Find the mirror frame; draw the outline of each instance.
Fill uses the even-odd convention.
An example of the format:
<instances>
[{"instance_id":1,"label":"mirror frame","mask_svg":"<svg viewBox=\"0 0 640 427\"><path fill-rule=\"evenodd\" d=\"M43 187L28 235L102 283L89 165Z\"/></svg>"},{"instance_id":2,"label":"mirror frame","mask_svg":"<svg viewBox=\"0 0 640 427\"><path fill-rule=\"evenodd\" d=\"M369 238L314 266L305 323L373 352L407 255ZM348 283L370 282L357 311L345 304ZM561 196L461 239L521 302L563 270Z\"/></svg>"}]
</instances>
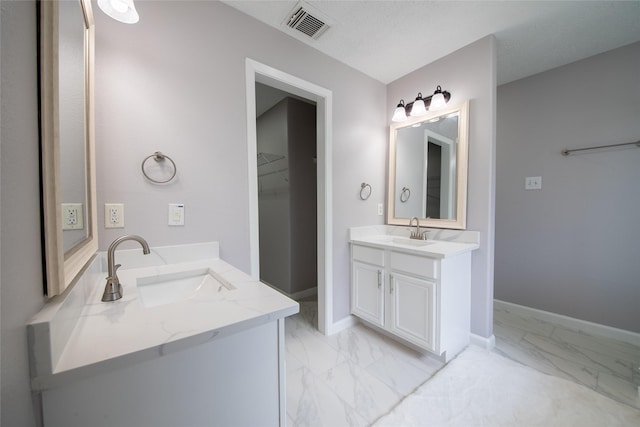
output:
<instances>
[{"instance_id":1,"label":"mirror frame","mask_svg":"<svg viewBox=\"0 0 640 427\"><path fill-rule=\"evenodd\" d=\"M95 178L94 84L94 43L95 27L90 0L78 0L84 16L85 100L85 167L87 216L85 223L88 232L86 238L65 253L63 248L60 148L59 133L58 36L59 0L39 0L38 5L39 14L40 70L40 120L42 216L43 227L43 257L46 271L45 294L49 297L62 293L78 276L95 255L98 247L97 228L97 210Z\"/></svg>"},{"instance_id":2,"label":"mirror frame","mask_svg":"<svg viewBox=\"0 0 640 427\"><path fill-rule=\"evenodd\" d=\"M436 117L443 116L459 111L458 128L458 138L456 146L456 206L454 219L441 219L419 218L421 226L432 228L461 229L466 229L467 194L468 159L469 111L469 100L461 104L453 106L448 106L433 112L429 111L426 115L415 117L408 117L404 122L393 122L390 126L389 153L387 200L387 224L408 226L411 218L395 217L396 183L396 138L398 130L420 122L428 121Z\"/></svg>"}]
</instances>

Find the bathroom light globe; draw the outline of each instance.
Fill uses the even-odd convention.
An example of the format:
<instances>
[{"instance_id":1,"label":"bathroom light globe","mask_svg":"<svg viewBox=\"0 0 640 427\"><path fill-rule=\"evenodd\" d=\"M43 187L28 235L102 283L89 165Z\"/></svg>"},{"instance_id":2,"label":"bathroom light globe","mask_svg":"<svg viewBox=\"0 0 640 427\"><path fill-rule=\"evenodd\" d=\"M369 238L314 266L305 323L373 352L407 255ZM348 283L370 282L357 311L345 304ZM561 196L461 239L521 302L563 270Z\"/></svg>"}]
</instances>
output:
<instances>
[{"instance_id":1,"label":"bathroom light globe","mask_svg":"<svg viewBox=\"0 0 640 427\"><path fill-rule=\"evenodd\" d=\"M406 120L407 118L404 102L405 101L401 100L394 112L392 119L393 122L401 122Z\"/></svg>"},{"instance_id":2,"label":"bathroom light globe","mask_svg":"<svg viewBox=\"0 0 640 427\"><path fill-rule=\"evenodd\" d=\"M446 105L446 101L443 93L442 92L441 87L438 85L436 90L431 98L431 101L430 105L429 110L433 111L441 108L445 106Z\"/></svg>"},{"instance_id":3,"label":"bathroom light globe","mask_svg":"<svg viewBox=\"0 0 640 427\"><path fill-rule=\"evenodd\" d=\"M136 10L133 0L98 0L97 2L100 9L106 14L112 18L121 22L131 24L139 22L139 16Z\"/></svg>"},{"instance_id":4,"label":"bathroom light globe","mask_svg":"<svg viewBox=\"0 0 640 427\"><path fill-rule=\"evenodd\" d=\"M427 112L421 93L418 93L418 95L415 100L412 107L410 115L415 117L416 116L420 116L426 114Z\"/></svg>"}]
</instances>

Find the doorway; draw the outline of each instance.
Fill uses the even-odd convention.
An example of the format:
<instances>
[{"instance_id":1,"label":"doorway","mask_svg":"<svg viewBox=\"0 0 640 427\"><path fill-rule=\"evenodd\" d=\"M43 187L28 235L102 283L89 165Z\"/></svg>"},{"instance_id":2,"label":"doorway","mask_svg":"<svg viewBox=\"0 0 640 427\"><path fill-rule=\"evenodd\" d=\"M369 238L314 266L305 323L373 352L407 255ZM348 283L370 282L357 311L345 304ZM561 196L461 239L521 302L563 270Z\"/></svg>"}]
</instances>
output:
<instances>
[{"instance_id":1,"label":"doorway","mask_svg":"<svg viewBox=\"0 0 640 427\"><path fill-rule=\"evenodd\" d=\"M249 185L249 221L251 276L255 281L260 279L260 257L258 180L257 161L256 96L255 86L257 82L312 101L316 103L317 153L317 273L318 315L318 329L323 333L329 335L333 332L332 259L332 203L330 195L332 173L331 172L331 127L332 95L331 91L253 60L246 58L247 134L248 171Z\"/></svg>"},{"instance_id":2,"label":"doorway","mask_svg":"<svg viewBox=\"0 0 640 427\"><path fill-rule=\"evenodd\" d=\"M316 103L261 83L256 82L257 175L258 179L259 229L259 267L260 281L278 290L293 299L299 301L306 298L316 299L317 289L317 202L316 150L317 142L316 119Z\"/></svg>"}]
</instances>

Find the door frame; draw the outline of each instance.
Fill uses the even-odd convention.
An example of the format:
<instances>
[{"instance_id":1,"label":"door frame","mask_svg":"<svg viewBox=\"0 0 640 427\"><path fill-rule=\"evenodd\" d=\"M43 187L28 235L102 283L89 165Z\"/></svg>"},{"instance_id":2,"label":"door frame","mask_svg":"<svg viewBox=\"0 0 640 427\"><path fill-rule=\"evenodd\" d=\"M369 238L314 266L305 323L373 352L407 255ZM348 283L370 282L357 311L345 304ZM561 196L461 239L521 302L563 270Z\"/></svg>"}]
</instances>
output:
<instances>
[{"instance_id":1,"label":"door frame","mask_svg":"<svg viewBox=\"0 0 640 427\"><path fill-rule=\"evenodd\" d=\"M332 334L333 324L333 298L332 279L333 275L332 260L332 178L332 91L246 57L245 63L246 77L247 132L249 203L250 275L255 280L259 280L259 221L258 198L256 109L255 83L259 82L316 102L317 140L317 213L318 328L324 335Z\"/></svg>"}]
</instances>

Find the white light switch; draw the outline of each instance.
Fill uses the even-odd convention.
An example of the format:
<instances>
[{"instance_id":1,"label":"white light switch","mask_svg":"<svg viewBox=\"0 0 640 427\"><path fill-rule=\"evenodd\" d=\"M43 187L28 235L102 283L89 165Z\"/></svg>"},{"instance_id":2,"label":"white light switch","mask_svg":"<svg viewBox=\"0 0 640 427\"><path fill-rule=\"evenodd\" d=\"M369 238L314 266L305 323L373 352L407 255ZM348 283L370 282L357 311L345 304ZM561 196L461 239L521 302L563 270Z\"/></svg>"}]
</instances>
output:
<instances>
[{"instance_id":1,"label":"white light switch","mask_svg":"<svg viewBox=\"0 0 640 427\"><path fill-rule=\"evenodd\" d=\"M84 228L83 221L83 209L81 203L62 203L62 220L63 230L71 230L82 229Z\"/></svg>"},{"instance_id":2,"label":"white light switch","mask_svg":"<svg viewBox=\"0 0 640 427\"><path fill-rule=\"evenodd\" d=\"M540 189L542 188L542 178L541 176L537 176L535 177L526 177L525 180L525 190L529 190Z\"/></svg>"},{"instance_id":3,"label":"white light switch","mask_svg":"<svg viewBox=\"0 0 640 427\"><path fill-rule=\"evenodd\" d=\"M168 225L171 226L184 226L184 210L185 204L169 204Z\"/></svg>"}]
</instances>

